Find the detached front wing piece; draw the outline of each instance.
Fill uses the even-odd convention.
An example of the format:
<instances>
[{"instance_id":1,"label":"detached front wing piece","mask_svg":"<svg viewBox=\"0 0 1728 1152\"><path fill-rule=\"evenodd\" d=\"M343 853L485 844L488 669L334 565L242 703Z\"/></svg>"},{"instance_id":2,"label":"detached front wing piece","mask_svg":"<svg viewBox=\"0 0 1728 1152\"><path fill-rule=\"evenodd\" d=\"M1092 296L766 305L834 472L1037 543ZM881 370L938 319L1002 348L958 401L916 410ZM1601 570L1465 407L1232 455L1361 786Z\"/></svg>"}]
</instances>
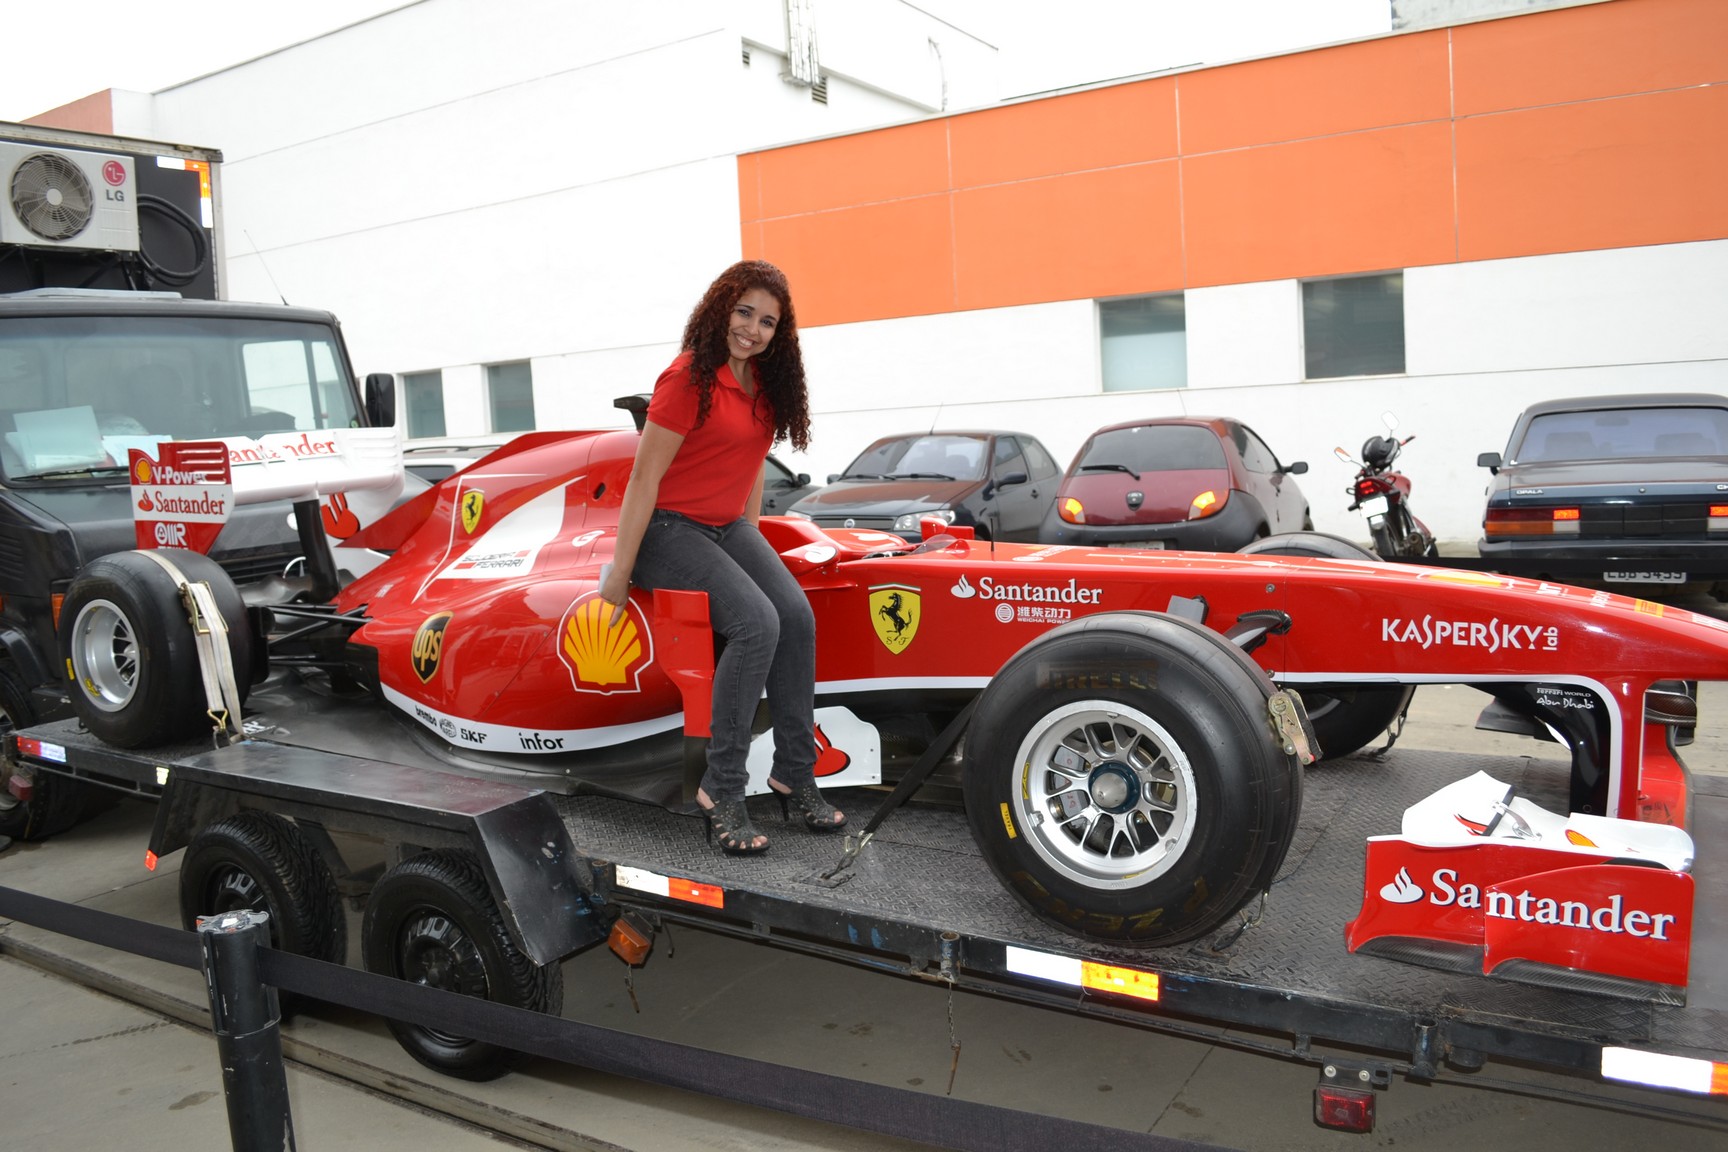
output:
<instances>
[{"instance_id":1,"label":"detached front wing piece","mask_svg":"<svg viewBox=\"0 0 1728 1152\"><path fill-rule=\"evenodd\" d=\"M1362 911L1346 928L1347 947L1443 968L1674 1003L1684 1002L1693 927L1695 845L1680 827L1578 813L1563 816L1542 808L1484 772L1449 784L1405 810L1400 835L1368 838Z\"/></svg>"}]
</instances>

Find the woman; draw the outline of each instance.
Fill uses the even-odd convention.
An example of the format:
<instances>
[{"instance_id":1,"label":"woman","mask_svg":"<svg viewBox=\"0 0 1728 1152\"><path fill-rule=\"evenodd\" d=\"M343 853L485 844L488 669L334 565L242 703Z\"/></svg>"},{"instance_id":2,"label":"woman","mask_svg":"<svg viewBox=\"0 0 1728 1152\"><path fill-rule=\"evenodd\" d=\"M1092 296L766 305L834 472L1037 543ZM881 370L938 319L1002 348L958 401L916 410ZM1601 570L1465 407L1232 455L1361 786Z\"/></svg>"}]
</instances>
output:
<instances>
[{"instance_id":1,"label":"woman","mask_svg":"<svg viewBox=\"0 0 1728 1152\"><path fill-rule=\"evenodd\" d=\"M686 323L681 351L656 384L621 510L613 563L601 584L600 597L615 607L610 623L621 622L630 586L706 591L712 625L728 641L715 668L710 742L697 802L704 812L709 836L729 855L766 852L769 840L752 825L745 801L751 721L765 686L773 723L774 753L769 785L780 796L784 814L796 803L809 829L829 832L844 825L845 815L823 801L814 779L814 619L807 598L758 529L764 459L773 443L784 438L802 451L809 441L807 392L789 287L778 268L759 260L731 266L712 283Z\"/></svg>"}]
</instances>

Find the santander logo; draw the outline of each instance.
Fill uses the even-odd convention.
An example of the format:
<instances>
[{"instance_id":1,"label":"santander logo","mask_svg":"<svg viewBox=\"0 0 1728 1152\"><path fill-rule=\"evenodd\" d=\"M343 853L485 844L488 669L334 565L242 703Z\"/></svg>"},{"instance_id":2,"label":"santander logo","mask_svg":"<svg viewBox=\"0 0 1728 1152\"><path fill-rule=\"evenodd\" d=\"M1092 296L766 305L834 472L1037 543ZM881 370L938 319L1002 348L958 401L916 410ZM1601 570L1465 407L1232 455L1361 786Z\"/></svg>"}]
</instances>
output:
<instances>
[{"instance_id":1,"label":"santander logo","mask_svg":"<svg viewBox=\"0 0 1728 1152\"><path fill-rule=\"evenodd\" d=\"M1516 893L1492 888L1485 892L1479 885L1461 880L1457 869L1437 868L1430 877L1427 890L1415 882L1407 868L1401 868L1392 881L1379 888L1381 898L1393 904L1414 904L1425 900L1433 906L1478 910L1489 918L1666 941L1677 918L1673 915L1626 908L1624 894L1613 894L1606 903L1593 907L1584 901L1533 895L1528 889Z\"/></svg>"},{"instance_id":2,"label":"santander logo","mask_svg":"<svg viewBox=\"0 0 1728 1152\"><path fill-rule=\"evenodd\" d=\"M1391 903L1400 904L1414 903L1423 899L1426 894L1422 888L1414 883L1407 868L1401 868L1393 881L1383 886L1380 890L1381 897Z\"/></svg>"}]
</instances>

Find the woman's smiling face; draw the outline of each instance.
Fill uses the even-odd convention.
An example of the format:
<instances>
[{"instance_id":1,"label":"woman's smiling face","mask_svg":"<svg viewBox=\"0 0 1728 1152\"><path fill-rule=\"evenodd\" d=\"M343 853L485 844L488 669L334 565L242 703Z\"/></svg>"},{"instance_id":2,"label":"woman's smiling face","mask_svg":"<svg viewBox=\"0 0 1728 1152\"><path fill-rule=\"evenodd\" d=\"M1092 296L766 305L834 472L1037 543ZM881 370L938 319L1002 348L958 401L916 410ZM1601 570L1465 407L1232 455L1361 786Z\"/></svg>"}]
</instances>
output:
<instances>
[{"instance_id":1,"label":"woman's smiling face","mask_svg":"<svg viewBox=\"0 0 1728 1152\"><path fill-rule=\"evenodd\" d=\"M771 341L779 321L780 308L777 299L765 289L754 287L745 291L734 306L729 320L727 341L729 357L736 361L745 361L763 351Z\"/></svg>"}]
</instances>

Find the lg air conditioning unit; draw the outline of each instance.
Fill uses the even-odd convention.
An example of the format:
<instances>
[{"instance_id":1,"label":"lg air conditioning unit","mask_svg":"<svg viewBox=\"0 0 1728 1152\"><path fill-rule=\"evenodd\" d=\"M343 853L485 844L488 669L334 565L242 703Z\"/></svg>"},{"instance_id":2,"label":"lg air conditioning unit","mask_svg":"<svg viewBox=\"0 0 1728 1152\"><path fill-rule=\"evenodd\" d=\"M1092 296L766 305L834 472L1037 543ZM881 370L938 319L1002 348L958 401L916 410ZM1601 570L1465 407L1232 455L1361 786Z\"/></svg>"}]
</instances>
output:
<instances>
[{"instance_id":1,"label":"lg air conditioning unit","mask_svg":"<svg viewBox=\"0 0 1728 1152\"><path fill-rule=\"evenodd\" d=\"M0 243L43 248L70 248L127 252L139 250L139 236L134 159L129 156L43 146L0 140Z\"/></svg>"}]
</instances>

